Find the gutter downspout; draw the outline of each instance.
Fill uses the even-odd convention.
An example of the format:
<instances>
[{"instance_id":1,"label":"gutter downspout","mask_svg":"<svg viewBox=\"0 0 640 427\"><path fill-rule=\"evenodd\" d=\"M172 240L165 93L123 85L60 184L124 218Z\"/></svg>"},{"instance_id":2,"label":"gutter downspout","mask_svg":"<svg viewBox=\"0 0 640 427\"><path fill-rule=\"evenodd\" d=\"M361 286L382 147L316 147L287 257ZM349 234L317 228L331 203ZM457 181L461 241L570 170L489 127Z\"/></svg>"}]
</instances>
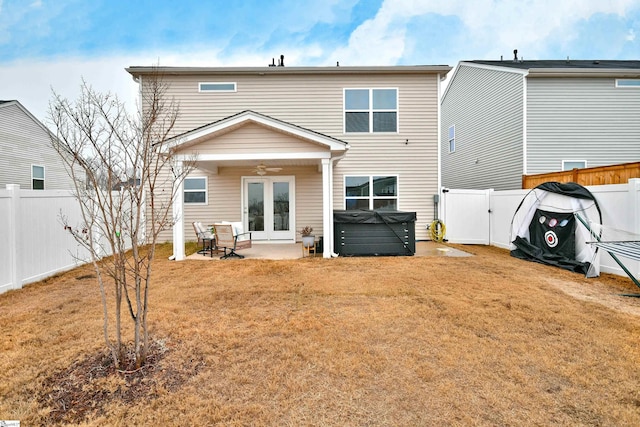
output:
<instances>
[{"instance_id":1,"label":"gutter downspout","mask_svg":"<svg viewBox=\"0 0 640 427\"><path fill-rule=\"evenodd\" d=\"M442 135L441 127L442 121L441 117L442 99L442 95L441 90L442 82L446 76L442 76L438 73L437 83L438 81L437 88L437 124L438 122L437 129L437 188L435 194L439 194L442 188L442 175L441 177L442 169ZM442 218L442 215L440 213L441 206L439 203L434 209L434 216L438 215L437 218Z\"/></svg>"},{"instance_id":2,"label":"gutter downspout","mask_svg":"<svg viewBox=\"0 0 640 427\"><path fill-rule=\"evenodd\" d=\"M523 140L522 146L523 152L523 163L522 174L527 176L528 172L528 168L527 145L527 86L527 79L528 73L524 73L522 78L523 80L522 86L523 88L523 104L522 108L523 114L523 136L522 134Z\"/></svg>"}]
</instances>

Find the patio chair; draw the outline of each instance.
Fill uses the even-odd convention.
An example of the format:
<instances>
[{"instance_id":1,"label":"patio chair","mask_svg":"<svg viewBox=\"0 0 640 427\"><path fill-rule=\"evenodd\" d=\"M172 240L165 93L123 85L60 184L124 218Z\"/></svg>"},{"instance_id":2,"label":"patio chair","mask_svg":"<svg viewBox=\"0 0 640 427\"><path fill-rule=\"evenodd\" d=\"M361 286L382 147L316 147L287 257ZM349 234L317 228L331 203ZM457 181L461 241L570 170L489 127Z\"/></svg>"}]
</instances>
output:
<instances>
[{"instance_id":1,"label":"patio chair","mask_svg":"<svg viewBox=\"0 0 640 427\"><path fill-rule=\"evenodd\" d=\"M232 223L229 222L225 223L214 224L216 244L219 249L224 248L224 255L219 258L222 259L227 259L232 257L236 257L241 259L245 257L237 253L236 250L251 248L252 244L251 239L251 232L244 233L243 230L242 223Z\"/></svg>"},{"instance_id":2,"label":"patio chair","mask_svg":"<svg viewBox=\"0 0 640 427\"><path fill-rule=\"evenodd\" d=\"M213 252L217 249L215 243L215 235L209 230L203 226L201 222L193 222L192 224L198 240L198 244L202 244L202 249L197 252L204 255L208 253L212 258Z\"/></svg>"}]
</instances>

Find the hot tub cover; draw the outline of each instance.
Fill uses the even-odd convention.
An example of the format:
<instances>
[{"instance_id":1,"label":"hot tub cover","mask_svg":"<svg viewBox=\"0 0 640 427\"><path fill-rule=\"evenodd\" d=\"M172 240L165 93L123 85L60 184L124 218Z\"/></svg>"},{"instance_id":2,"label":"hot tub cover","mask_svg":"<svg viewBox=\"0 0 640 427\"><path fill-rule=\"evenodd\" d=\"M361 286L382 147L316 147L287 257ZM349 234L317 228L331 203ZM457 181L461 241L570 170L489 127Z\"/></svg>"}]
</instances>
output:
<instances>
[{"instance_id":1,"label":"hot tub cover","mask_svg":"<svg viewBox=\"0 0 640 427\"><path fill-rule=\"evenodd\" d=\"M334 213L334 223L366 223L375 224L384 223L391 224L398 223L415 222L417 217L415 212L376 210L336 210Z\"/></svg>"}]
</instances>

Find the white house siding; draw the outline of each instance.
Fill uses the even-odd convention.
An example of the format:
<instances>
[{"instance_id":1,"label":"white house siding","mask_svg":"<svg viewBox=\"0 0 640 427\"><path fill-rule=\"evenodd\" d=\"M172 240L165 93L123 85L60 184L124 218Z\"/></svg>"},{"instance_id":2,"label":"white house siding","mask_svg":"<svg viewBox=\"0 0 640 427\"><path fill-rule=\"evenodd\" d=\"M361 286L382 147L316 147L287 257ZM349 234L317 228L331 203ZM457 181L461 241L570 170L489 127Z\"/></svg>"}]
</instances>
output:
<instances>
[{"instance_id":1,"label":"white house siding","mask_svg":"<svg viewBox=\"0 0 640 427\"><path fill-rule=\"evenodd\" d=\"M32 189L31 172L32 165L45 166L45 189L49 190L64 189L73 189L73 184L58 154L51 146L50 136L40 123L17 103L10 103L0 104L0 188L5 188L5 184L19 184L22 189Z\"/></svg>"},{"instance_id":2,"label":"white house siding","mask_svg":"<svg viewBox=\"0 0 640 427\"><path fill-rule=\"evenodd\" d=\"M523 79L522 74L461 64L442 101L441 112L441 134L442 182L445 187L467 189L482 189L493 188L497 190L521 188L523 165ZM449 153L448 131L451 125L455 125L455 152Z\"/></svg>"},{"instance_id":3,"label":"white house siding","mask_svg":"<svg viewBox=\"0 0 640 427\"><path fill-rule=\"evenodd\" d=\"M346 141L352 146L345 157L336 165L334 178L334 208L339 209L344 206L343 176L357 174L399 174L399 209L417 212L418 220L416 227L418 239L427 239L426 226L434 217L432 196L438 192L437 160L438 110L438 74L411 74L313 74L217 75L172 75L164 77L170 88L168 95L173 96L180 104L180 119L177 125L180 132L185 132L245 110L250 110ZM399 88L399 133L383 134L343 134L343 88L376 88ZM198 82L232 81L237 83L237 92L223 93L198 93ZM316 212L321 212L321 186L318 182L316 197ZM235 202L227 198L227 203L237 203L239 209L240 197L238 193ZM298 214L301 223L306 220L304 210ZM211 176L210 184L221 176Z\"/></svg>"},{"instance_id":4,"label":"white house siding","mask_svg":"<svg viewBox=\"0 0 640 427\"><path fill-rule=\"evenodd\" d=\"M528 158L527 174L534 174L562 170L562 160L586 160L589 167L640 161L640 89L626 88L615 88L615 78L528 78L527 120Z\"/></svg>"}]
</instances>

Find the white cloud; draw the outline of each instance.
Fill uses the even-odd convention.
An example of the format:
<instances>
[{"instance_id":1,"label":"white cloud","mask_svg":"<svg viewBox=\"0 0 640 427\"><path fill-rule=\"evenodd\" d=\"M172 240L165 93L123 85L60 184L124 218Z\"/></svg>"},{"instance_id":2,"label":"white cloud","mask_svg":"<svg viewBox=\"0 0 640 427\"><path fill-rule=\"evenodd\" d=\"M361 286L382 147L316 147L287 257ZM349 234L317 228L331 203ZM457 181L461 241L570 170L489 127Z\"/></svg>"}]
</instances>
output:
<instances>
[{"instance_id":1,"label":"white cloud","mask_svg":"<svg viewBox=\"0 0 640 427\"><path fill-rule=\"evenodd\" d=\"M61 96L73 101L80 95L80 86L83 79L96 90L104 93L109 92L116 94L125 102L130 112L135 112L138 93L138 86L124 69L130 66L206 66L210 67L221 66L267 66L271 59L261 52L254 50L237 51L230 57L219 59L219 51L215 50L149 53L137 55L133 54L92 59L74 58L60 58L53 60L23 60L10 63L0 64L0 81L9 83L3 86L0 96L2 100L18 100L38 119L45 122L49 102L53 96L52 89ZM315 45L298 47L294 49L283 44L282 49L276 48L275 52L286 53L285 65L308 65L306 59L311 56L320 56L323 50Z\"/></svg>"},{"instance_id":2,"label":"white cloud","mask_svg":"<svg viewBox=\"0 0 640 427\"><path fill-rule=\"evenodd\" d=\"M3 100L17 100L27 108L35 117L44 122L47 114L48 104L52 97L52 89L61 96L74 101L80 93L80 86L83 79L98 91L115 93L126 103L131 112L135 112L135 104L137 97L137 86L130 76L124 69L129 63L127 58L102 58L94 60L85 60L73 58L54 62L50 61L34 60L18 61L0 66L0 81L7 82L0 94Z\"/></svg>"},{"instance_id":3,"label":"white cloud","mask_svg":"<svg viewBox=\"0 0 640 427\"><path fill-rule=\"evenodd\" d=\"M626 37L626 41L630 41L631 42L635 41L636 37L636 35L634 29L629 29L628 33Z\"/></svg>"},{"instance_id":4,"label":"white cloud","mask_svg":"<svg viewBox=\"0 0 640 427\"><path fill-rule=\"evenodd\" d=\"M539 54L545 54L544 48L551 37L555 40L568 41L574 37L576 24L589 18L596 13L624 15L634 7L638 7L637 0L527 0L521 1L479 0L472 2L465 0L386 0L374 18L365 22L353 32L347 46L337 50L331 57L335 60L351 64L394 64L401 55L405 46L406 26L413 17L431 13L458 17L465 29L466 37L472 45L467 49L472 52L483 51L483 57L497 58L503 54L509 54L513 48L518 48L521 55L527 55L527 59L536 59ZM419 40L413 43L438 43L440 40ZM631 31L629 37L636 37ZM459 58L464 59L480 59L476 58Z\"/></svg>"}]
</instances>

